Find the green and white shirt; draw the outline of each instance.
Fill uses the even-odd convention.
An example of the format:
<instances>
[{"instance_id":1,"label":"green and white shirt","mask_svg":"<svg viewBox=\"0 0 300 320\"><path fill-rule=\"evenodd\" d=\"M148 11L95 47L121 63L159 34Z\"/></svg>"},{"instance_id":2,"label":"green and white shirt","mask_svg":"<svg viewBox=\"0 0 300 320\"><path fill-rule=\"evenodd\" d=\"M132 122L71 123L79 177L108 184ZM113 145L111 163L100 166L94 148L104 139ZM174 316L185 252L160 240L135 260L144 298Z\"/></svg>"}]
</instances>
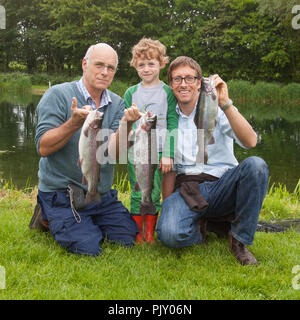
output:
<instances>
[{"instance_id":1,"label":"green and white shirt","mask_svg":"<svg viewBox=\"0 0 300 320\"><path fill-rule=\"evenodd\" d=\"M163 152L163 155L174 159L174 145L170 147L171 144L169 140L172 131L178 128L178 115L176 111L177 100L168 85L161 81L159 85L154 87L148 88L145 87L140 83L129 88L126 90L124 97L126 108L128 108L134 103L138 107L139 111L144 113L148 111L157 115L157 140L158 152ZM134 129L138 124L138 120L135 124Z\"/></svg>"}]
</instances>

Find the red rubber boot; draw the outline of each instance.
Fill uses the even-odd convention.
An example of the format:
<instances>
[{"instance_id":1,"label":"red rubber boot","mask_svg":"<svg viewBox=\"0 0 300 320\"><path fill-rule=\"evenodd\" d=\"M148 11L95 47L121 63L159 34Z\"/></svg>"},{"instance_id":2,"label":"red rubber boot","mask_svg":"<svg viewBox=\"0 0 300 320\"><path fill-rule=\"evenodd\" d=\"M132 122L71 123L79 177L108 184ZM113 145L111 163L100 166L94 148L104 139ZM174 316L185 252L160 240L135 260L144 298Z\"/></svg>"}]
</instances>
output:
<instances>
[{"instance_id":1,"label":"red rubber boot","mask_svg":"<svg viewBox=\"0 0 300 320\"><path fill-rule=\"evenodd\" d=\"M145 227L146 231L145 240L147 243L154 243L155 239L154 237L154 233L156 225L158 215L146 215L145 218Z\"/></svg>"},{"instance_id":2,"label":"red rubber boot","mask_svg":"<svg viewBox=\"0 0 300 320\"><path fill-rule=\"evenodd\" d=\"M143 243L144 239L143 238L143 230L144 220L144 216L142 215L132 215L132 217L135 221L137 224L139 231L139 232L136 236L136 242L139 243Z\"/></svg>"}]
</instances>

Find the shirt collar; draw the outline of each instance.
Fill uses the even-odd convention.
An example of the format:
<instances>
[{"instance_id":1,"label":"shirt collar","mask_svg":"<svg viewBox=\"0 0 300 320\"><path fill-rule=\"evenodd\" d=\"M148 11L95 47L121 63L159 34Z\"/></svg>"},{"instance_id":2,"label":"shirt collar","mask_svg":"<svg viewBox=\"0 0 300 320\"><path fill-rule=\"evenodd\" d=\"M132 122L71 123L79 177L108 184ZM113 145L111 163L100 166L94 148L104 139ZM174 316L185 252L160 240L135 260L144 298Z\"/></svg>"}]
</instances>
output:
<instances>
[{"instance_id":1,"label":"shirt collar","mask_svg":"<svg viewBox=\"0 0 300 320\"><path fill-rule=\"evenodd\" d=\"M93 109L96 109L96 104L94 100L92 98L90 94L86 88L84 84L83 78L81 78L77 83L77 87L87 103L93 107ZM101 99L99 107L100 108L105 106L112 102L109 92L106 88L102 93Z\"/></svg>"},{"instance_id":2,"label":"shirt collar","mask_svg":"<svg viewBox=\"0 0 300 320\"><path fill-rule=\"evenodd\" d=\"M179 106L177 102L176 108L176 112L179 113L177 114L183 118L187 118L194 117L195 115L197 103L196 104L191 114L188 116L182 113L182 111L181 111Z\"/></svg>"}]
</instances>

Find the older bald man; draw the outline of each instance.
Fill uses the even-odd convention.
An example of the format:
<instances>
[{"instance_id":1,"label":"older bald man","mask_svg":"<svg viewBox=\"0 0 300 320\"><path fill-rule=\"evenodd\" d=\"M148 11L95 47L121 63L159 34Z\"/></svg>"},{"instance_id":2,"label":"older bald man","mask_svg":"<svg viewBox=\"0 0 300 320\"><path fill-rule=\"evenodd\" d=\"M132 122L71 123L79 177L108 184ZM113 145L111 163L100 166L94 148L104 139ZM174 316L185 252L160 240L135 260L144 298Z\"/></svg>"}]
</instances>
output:
<instances>
[{"instance_id":1,"label":"older bald man","mask_svg":"<svg viewBox=\"0 0 300 320\"><path fill-rule=\"evenodd\" d=\"M126 141L133 124L140 116L136 106L125 110L125 105L122 98L108 90L116 72L118 63L118 57L116 51L107 44L99 43L90 47L82 61L83 76L79 81L69 82L54 86L47 91L42 98L37 108L38 116L38 122L36 130L36 145L38 153L42 156L39 166L38 204L29 226L32 229L50 230L56 241L70 252L96 256L102 251L99 243L105 239L129 246L133 245L138 230L136 225L127 210L117 198L117 192L111 189L113 178L114 163L101 164L100 179L97 189L101 196L101 201L88 204L84 209L78 210L71 205L67 189L70 184L82 190L87 191L87 186L82 184L82 174L78 163L78 144L82 126L90 110L96 109L104 113L102 129L107 129L108 134L108 152L112 159L119 159L119 145Z\"/></svg>"}]
</instances>

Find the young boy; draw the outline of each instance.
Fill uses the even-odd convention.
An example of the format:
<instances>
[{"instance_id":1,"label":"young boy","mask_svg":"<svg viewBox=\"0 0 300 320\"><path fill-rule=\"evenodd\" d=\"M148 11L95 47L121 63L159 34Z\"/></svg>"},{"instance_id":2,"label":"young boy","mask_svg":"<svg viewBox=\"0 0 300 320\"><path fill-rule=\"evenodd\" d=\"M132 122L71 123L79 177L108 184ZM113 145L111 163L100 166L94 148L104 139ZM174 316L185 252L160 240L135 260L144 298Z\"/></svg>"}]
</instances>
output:
<instances>
[{"instance_id":1,"label":"young boy","mask_svg":"<svg viewBox=\"0 0 300 320\"><path fill-rule=\"evenodd\" d=\"M139 233L135 240L139 243L145 241L149 243L154 243L154 234L157 217L160 207L162 179L163 174L164 178L163 186L168 184L166 182L173 167L174 149L170 147L169 139L169 135L173 129L177 129L178 125L178 115L176 112L176 107L177 101L170 88L163 82L159 78L160 70L164 68L170 59L166 56L166 48L160 41L147 38L143 38L132 48L132 58L130 65L136 69L141 80L141 82L129 88L125 93L124 98L127 109L134 103L141 112L150 112L157 115L157 123L156 127L160 138L157 145L160 163L156 170L154 178L154 188L152 192L152 200L156 209L156 213L152 214L140 215L141 191L134 191L136 179L134 167L132 163L128 162L128 171L131 188L133 190L131 194L131 206L130 211L139 228Z\"/></svg>"}]
</instances>

